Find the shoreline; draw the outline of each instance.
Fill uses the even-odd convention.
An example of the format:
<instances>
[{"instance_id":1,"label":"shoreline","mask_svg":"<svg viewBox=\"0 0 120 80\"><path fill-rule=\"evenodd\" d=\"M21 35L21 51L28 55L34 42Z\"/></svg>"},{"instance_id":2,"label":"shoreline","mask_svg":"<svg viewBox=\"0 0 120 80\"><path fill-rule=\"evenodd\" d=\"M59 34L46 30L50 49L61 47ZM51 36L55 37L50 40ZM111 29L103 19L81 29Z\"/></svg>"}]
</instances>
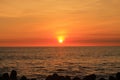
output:
<instances>
[{"instance_id":1,"label":"shoreline","mask_svg":"<svg viewBox=\"0 0 120 80\"><path fill-rule=\"evenodd\" d=\"M73 78L70 76L69 75L65 76L58 75L57 73L53 73L52 75L49 75L44 79L31 78L27 78L24 74L22 77L17 76L17 71L13 70L12 70L10 74L6 73L4 73L0 76L0 80L116 80L120 80L120 72L118 72L114 75L116 76L107 75L110 76L106 79L104 77L100 77L102 78L97 79L97 75L95 74L91 74L86 76L82 76L84 78L81 78L81 76L77 76L73 77Z\"/></svg>"}]
</instances>

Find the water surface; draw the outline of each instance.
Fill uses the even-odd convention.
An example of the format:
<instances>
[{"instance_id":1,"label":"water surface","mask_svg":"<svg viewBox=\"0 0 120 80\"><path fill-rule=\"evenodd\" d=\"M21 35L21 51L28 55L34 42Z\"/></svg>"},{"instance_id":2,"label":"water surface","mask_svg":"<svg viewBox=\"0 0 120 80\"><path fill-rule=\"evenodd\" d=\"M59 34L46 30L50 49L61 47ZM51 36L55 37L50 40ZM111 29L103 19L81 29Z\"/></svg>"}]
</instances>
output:
<instances>
[{"instance_id":1,"label":"water surface","mask_svg":"<svg viewBox=\"0 0 120 80\"><path fill-rule=\"evenodd\" d=\"M9 47L3 48L1 46L0 51L0 72L9 72L14 69L17 70L19 76L25 75L29 77L42 78L46 77L46 76L55 72L56 72L61 75L65 75L76 76L74 75L84 76L86 75L95 73L96 74L99 76L104 76L116 73L116 72L120 71L120 47L31 47L27 48L23 47L16 48L18 47L7 48Z\"/></svg>"}]
</instances>

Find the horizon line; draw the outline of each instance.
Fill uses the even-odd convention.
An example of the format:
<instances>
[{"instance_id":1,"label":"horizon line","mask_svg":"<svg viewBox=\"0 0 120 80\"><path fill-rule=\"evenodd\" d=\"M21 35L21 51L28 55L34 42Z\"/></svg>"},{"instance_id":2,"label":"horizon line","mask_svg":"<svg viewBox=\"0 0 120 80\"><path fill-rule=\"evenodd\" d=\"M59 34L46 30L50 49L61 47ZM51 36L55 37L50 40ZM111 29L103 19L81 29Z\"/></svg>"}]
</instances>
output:
<instances>
[{"instance_id":1,"label":"horizon line","mask_svg":"<svg viewBox=\"0 0 120 80\"><path fill-rule=\"evenodd\" d=\"M27 48L31 47L29 48L35 47L39 47L37 48L42 47L120 47L120 45L110 45L112 46L108 45L110 46L106 45L102 46L104 45L86 45L88 46L84 45L86 46L0 46L0 48L9 47L14 47L12 48L16 47L20 48L18 47L29 47Z\"/></svg>"}]
</instances>

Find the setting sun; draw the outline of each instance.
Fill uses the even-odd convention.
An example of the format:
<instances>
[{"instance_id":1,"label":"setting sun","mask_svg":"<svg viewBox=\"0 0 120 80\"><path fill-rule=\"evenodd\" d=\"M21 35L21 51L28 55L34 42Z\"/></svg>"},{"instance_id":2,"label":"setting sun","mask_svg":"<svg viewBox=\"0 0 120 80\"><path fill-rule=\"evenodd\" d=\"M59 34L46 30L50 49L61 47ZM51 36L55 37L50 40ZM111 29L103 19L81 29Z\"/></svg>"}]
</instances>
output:
<instances>
[{"instance_id":1,"label":"setting sun","mask_svg":"<svg viewBox=\"0 0 120 80\"><path fill-rule=\"evenodd\" d=\"M61 39L60 38L59 43L63 43L63 40Z\"/></svg>"},{"instance_id":2,"label":"setting sun","mask_svg":"<svg viewBox=\"0 0 120 80\"><path fill-rule=\"evenodd\" d=\"M58 40L59 43L63 43L64 41L64 37L63 36L59 36L58 39Z\"/></svg>"}]
</instances>

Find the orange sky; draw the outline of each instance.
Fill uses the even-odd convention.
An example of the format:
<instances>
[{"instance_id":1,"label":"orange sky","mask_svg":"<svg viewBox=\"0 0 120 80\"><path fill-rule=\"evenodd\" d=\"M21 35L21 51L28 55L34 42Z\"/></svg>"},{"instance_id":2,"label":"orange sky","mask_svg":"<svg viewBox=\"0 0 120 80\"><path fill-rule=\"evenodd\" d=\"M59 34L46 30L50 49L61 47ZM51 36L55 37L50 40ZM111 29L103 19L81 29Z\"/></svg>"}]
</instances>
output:
<instances>
[{"instance_id":1,"label":"orange sky","mask_svg":"<svg viewBox=\"0 0 120 80\"><path fill-rule=\"evenodd\" d=\"M0 46L120 46L120 1L118 0L0 0ZM64 42L61 44L59 44L57 39L60 35L64 37Z\"/></svg>"}]
</instances>

